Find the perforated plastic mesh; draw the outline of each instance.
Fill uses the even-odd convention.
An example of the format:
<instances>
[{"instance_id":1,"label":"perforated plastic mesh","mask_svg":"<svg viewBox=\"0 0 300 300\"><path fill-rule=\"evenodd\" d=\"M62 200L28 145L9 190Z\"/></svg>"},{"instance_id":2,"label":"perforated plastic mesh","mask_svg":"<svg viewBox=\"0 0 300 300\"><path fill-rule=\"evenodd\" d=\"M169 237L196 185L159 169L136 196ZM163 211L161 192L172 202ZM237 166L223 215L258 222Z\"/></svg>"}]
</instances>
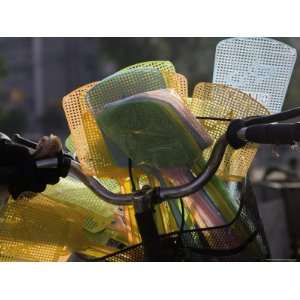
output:
<instances>
[{"instance_id":1,"label":"perforated plastic mesh","mask_svg":"<svg viewBox=\"0 0 300 300\"><path fill-rule=\"evenodd\" d=\"M213 82L224 84L234 87L251 94L251 96L268 108L271 113L275 113L281 111L282 106L295 63L297 54L295 49L285 44L275 40L266 38L232 38L221 41L217 46L216 50L214 70Z\"/></svg>"},{"instance_id":2,"label":"perforated plastic mesh","mask_svg":"<svg viewBox=\"0 0 300 300\"><path fill-rule=\"evenodd\" d=\"M48 185L46 190L42 194L50 199L68 206L72 210L78 211L88 223L85 220L84 228L92 232L98 232L102 230L111 223L116 212L117 208L116 206L109 204L98 197L82 183L71 177L62 178L58 184L54 185ZM120 193L119 187L115 180L111 179L102 179L101 182L104 186L115 193Z\"/></svg>"},{"instance_id":3,"label":"perforated plastic mesh","mask_svg":"<svg viewBox=\"0 0 300 300\"><path fill-rule=\"evenodd\" d=\"M120 71L121 72L125 70L135 69L140 68L153 68L163 72L175 72L175 68L173 64L169 61L148 61L146 62L142 62L129 66L125 68Z\"/></svg>"},{"instance_id":4,"label":"perforated plastic mesh","mask_svg":"<svg viewBox=\"0 0 300 300\"><path fill-rule=\"evenodd\" d=\"M214 117L231 119L242 118L259 115L268 115L269 113L267 109L261 104L253 99L248 95L237 90L220 84L202 83L198 83L194 89L193 98L189 101L188 106L194 115L204 117ZM218 175L225 179L232 180L240 180L245 176L250 165L255 155L257 147L253 144L249 144L243 148L238 150L228 147L221 164L217 172ZM215 141L222 135L225 133L229 123L228 121L203 120L199 119L201 123L210 135ZM211 153L213 146L204 151L204 156L207 160Z\"/></svg>"},{"instance_id":5,"label":"perforated plastic mesh","mask_svg":"<svg viewBox=\"0 0 300 300\"><path fill-rule=\"evenodd\" d=\"M201 149L205 148L209 145L210 139L206 133L189 110L187 110L176 94L172 90L162 89L164 90L152 91L138 94L109 104L98 117L103 132L138 165L146 165L157 168L176 167L192 167L193 163L201 154ZM160 126L163 120L165 126Z\"/></svg>"},{"instance_id":6,"label":"perforated plastic mesh","mask_svg":"<svg viewBox=\"0 0 300 300\"><path fill-rule=\"evenodd\" d=\"M81 167L84 173L88 175L107 176L124 177L124 171L116 167L111 165L111 157L104 142L101 132L98 127L92 114L89 110L86 103L85 98L87 91L93 87L97 83L90 83L79 88L66 95L63 99L63 106L70 130L72 138L72 146L76 150L76 154L81 164Z\"/></svg>"},{"instance_id":7,"label":"perforated plastic mesh","mask_svg":"<svg viewBox=\"0 0 300 300\"><path fill-rule=\"evenodd\" d=\"M86 92L93 87L96 83L91 83L76 90L64 97L63 101L63 105L71 132L72 140L68 139L68 148L75 151L82 165L83 171L88 175L95 175L99 177L107 177L122 178L127 177L127 170L118 167L112 162L110 154L103 139L102 134L97 125L86 104ZM157 86L168 86L176 91L179 95L183 97L187 95L187 82L184 76L175 73L175 69L171 62L165 61L149 61L151 62L140 63L129 67L109 77L106 85L99 84L99 89L103 90L105 95L110 97L111 88L110 85L111 83L114 87L119 86L119 93L122 86L125 90L130 88L133 83L133 90L141 88L144 92L159 81L161 85ZM142 72L147 79L151 78L150 82L143 82L144 77L138 76ZM121 73L125 73L125 75L115 76ZM121 93L117 97L122 97L122 88ZM136 169L136 173L140 172Z\"/></svg>"},{"instance_id":8,"label":"perforated plastic mesh","mask_svg":"<svg viewBox=\"0 0 300 300\"><path fill-rule=\"evenodd\" d=\"M106 104L110 103L114 101L140 93L155 90L167 88L166 82L163 75L159 70L152 68L138 68L134 69L123 71L110 76L106 78L100 82L87 92L86 99L95 115L96 120L97 122L97 114L101 112Z\"/></svg>"},{"instance_id":9,"label":"perforated plastic mesh","mask_svg":"<svg viewBox=\"0 0 300 300\"><path fill-rule=\"evenodd\" d=\"M82 118L83 111L87 111L84 107L85 103L80 103L80 94L84 93L97 83L90 83L74 90L63 98L63 107L70 130L72 138L72 140L69 139L69 146L76 150L76 154L81 163L81 168L86 174L93 175L93 170L87 162L91 161L90 160L89 149L87 142L83 123Z\"/></svg>"},{"instance_id":10,"label":"perforated plastic mesh","mask_svg":"<svg viewBox=\"0 0 300 300\"><path fill-rule=\"evenodd\" d=\"M62 219L59 215L49 213L49 206L52 205L48 202L44 202L40 199L22 199L17 202L10 200L6 209L1 211L0 220L0 260L5 261L58 261L63 259L70 254L67 245L68 236L70 232L70 224L66 219Z\"/></svg>"},{"instance_id":11,"label":"perforated plastic mesh","mask_svg":"<svg viewBox=\"0 0 300 300\"><path fill-rule=\"evenodd\" d=\"M183 101L186 101L186 99L188 96L188 84L187 80L185 76L181 74L172 72L163 72L163 74L166 80L168 88L172 89L176 90L175 91Z\"/></svg>"},{"instance_id":12,"label":"perforated plastic mesh","mask_svg":"<svg viewBox=\"0 0 300 300\"><path fill-rule=\"evenodd\" d=\"M55 261L66 260L73 251L82 252L99 256L115 252L119 249L114 245L110 245L110 241L114 241L129 244L128 239L128 232L130 229L121 224L124 228L119 228L105 221L105 230L103 230L104 211L95 203L86 206L95 207L94 216L90 211L72 203L72 196L67 200L63 201L63 197L67 198L71 195L70 191L64 191L60 194L53 191L51 193L47 190L42 194L23 195L16 201L10 199L7 208L0 213L0 260L5 261ZM114 214L114 220L116 220L118 214ZM99 210L101 210L101 217L99 217ZM87 190L86 195L90 194ZM136 243L141 240L135 240ZM55 188L59 189L60 185Z\"/></svg>"},{"instance_id":13,"label":"perforated plastic mesh","mask_svg":"<svg viewBox=\"0 0 300 300\"><path fill-rule=\"evenodd\" d=\"M72 136L72 141L74 142L76 153L81 163L83 171L88 175L94 175L99 178L108 177L112 177L118 181L111 181L110 190L119 189L122 191L128 190L128 168L119 168L114 165L108 152L104 140L93 116L87 107L85 97L87 90L94 85L93 83L76 90L65 97L64 96L63 105ZM138 241L138 236L134 216L133 209L129 207L123 211L123 221L126 227L127 226L128 239L129 243ZM139 176L138 170L134 170L136 176ZM90 227L93 222L88 222L86 225Z\"/></svg>"},{"instance_id":14,"label":"perforated plastic mesh","mask_svg":"<svg viewBox=\"0 0 300 300\"><path fill-rule=\"evenodd\" d=\"M141 62L123 69L119 72L126 70L141 68L153 68L159 70L163 75L166 81L168 88L170 88L174 89L179 96L184 99L184 98L188 97L188 86L187 79L182 75L176 72L174 65L169 61L149 61L147 62Z\"/></svg>"}]
</instances>

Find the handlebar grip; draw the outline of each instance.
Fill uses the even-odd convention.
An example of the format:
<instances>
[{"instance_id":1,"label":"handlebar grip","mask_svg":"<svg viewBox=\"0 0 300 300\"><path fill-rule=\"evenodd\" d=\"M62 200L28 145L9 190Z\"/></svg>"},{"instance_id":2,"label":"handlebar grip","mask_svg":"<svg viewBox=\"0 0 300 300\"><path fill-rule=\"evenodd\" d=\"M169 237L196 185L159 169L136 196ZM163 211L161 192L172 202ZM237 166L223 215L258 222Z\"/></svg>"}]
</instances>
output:
<instances>
[{"instance_id":1,"label":"handlebar grip","mask_svg":"<svg viewBox=\"0 0 300 300\"><path fill-rule=\"evenodd\" d=\"M262 144L292 144L295 142L300 141L300 123L295 123L293 124L265 124L253 125L240 129L237 135L242 139L248 142L252 142Z\"/></svg>"}]
</instances>

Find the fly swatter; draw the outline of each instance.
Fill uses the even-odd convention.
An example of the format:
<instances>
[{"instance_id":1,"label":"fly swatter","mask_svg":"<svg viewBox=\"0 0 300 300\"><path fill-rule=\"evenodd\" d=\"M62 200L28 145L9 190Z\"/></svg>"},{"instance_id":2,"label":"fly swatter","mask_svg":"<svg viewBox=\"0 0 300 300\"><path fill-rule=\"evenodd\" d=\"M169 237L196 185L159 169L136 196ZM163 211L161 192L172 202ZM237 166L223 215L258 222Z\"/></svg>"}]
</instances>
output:
<instances>
[{"instance_id":1,"label":"fly swatter","mask_svg":"<svg viewBox=\"0 0 300 300\"><path fill-rule=\"evenodd\" d=\"M226 39L218 43L216 49L214 69L213 82L228 85L250 94L254 98L261 103L272 113L280 112L282 107L293 70L297 56L296 50L288 45L272 39L259 37L257 38L234 38Z\"/></svg>"},{"instance_id":2,"label":"fly swatter","mask_svg":"<svg viewBox=\"0 0 300 300\"><path fill-rule=\"evenodd\" d=\"M70 208L70 212L76 211L83 216L84 220L83 227L87 230L94 233L102 231L106 227L112 223L117 207L102 200L91 191L82 183L68 175L68 177L60 179L59 183L55 185L48 185L46 189L42 194L44 196ZM101 181L101 183L113 192L117 193L120 191L115 187L117 186L113 179L106 179Z\"/></svg>"},{"instance_id":3,"label":"fly swatter","mask_svg":"<svg viewBox=\"0 0 300 300\"><path fill-rule=\"evenodd\" d=\"M185 166L191 168L201 153L210 143L210 139L193 116L183 105L180 101L177 95L167 90L159 90L146 93L139 94L109 103L104 106L102 112L97 115L97 120L106 136L119 146L122 151L138 165L143 166L157 168L168 168ZM190 118L195 122L189 121Z\"/></svg>"},{"instance_id":4,"label":"fly swatter","mask_svg":"<svg viewBox=\"0 0 300 300\"><path fill-rule=\"evenodd\" d=\"M215 141L226 132L228 126L231 120L241 118L258 115L268 115L269 111L260 103L247 94L233 88L221 84L203 83L198 83L194 90L192 99L190 99L188 106L193 114L200 117L199 121ZM250 144L241 149L236 150L228 146L221 164L216 174L227 180L242 180L245 176L250 165L255 155L257 147L254 144ZM204 156L206 160L210 157L213 146L204 151Z\"/></svg>"},{"instance_id":5,"label":"fly swatter","mask_svg":"<svg viewBox=\"0 0 300 300\"><path fill-rule=\"evenodd\" d=\"M110 238L117 237L117 233L113 232L113 228L109 228L105 231L94 233L88 232L84 227L86 220L86 215L82 209L79 210L74 207L57 202L58 196L54 197L53 192L50 198L46 194L37 194L28 196L24 195L20 197L17 201L10 199L5 209L1 211L0 226L0 261L66 261L73 251L92 254L97 253L98 257L119 250L111 246L108 242ZM63 195L68 198L68 193Z\"/></svg>"},{"instance_id":6,"label":"fly swatter","mask_svg":"<svg viewBox=\"0 0 300 300\"><path fill-rule=\"evenodd\" d=\"M216 50L214 69L213 82L227 85L236 88L249 94L255 99L266 107L271 113L275 113L281 110L293 70L297 55L295 49L281 42L272 39L264 38L231 38L222 41L217 45ZM233 164L230 169L235 169L234 174L230 174L231 170L226 174L219 170L218 174L229 180L234 180L234 177L245 177L247 166L249 166L254 157L257 149L252 145L240 151L232 151L232 159L228 158ZM240 166L243 162L247 162L239 173ZM249 147L253 148L250 151Z\"/></svg>"},{"instance_id":7,"label":"fly swatter","mask_svg":"<svg viewBox=\"0 0 300 300\"><path fill-rule=\"evenodd\" d=\"M6 261L57 261L66 259L71 253L68 246L70 241L69 237L72 229L72 221L63 218L52 210L57 204L61 210L64 206L48 201L44 197L30 198L23 197L17 201L10 199L5 209L1 211L0 238L0 259Z\"/></svg>"},{"instance_id":8,"label":"fly swatter","mask_svg":"<svg viewBox=\"0 0 300 300\"><path fill-rule=\"evenodd\" d=\"M75 213L80 214L81 218L77 223L79 225L87 231L95 235L90 234L89 237L94 239L97 235L97 240L101 241L100 245L107 245L111 241L115 240L127 245L129 242L126 238L130 229L122 222L118 207L110 204L104 201L92 192L82 183L71 177L66 177L57 184L53 186L49 185L42 195L56 202L64 205L69 208L69 212L66 210L66 219L70 213L74 214ZM115 193L119 193L120 191L114 179L102 178L99 180L103 186Z\"/></svg>"},{"instance_id":9,"label":"fly swatter","mask_svg":"<svg viewBox=\"0 0 300 300\"><path fill-rule=\"evenodd\" d=\"M64 97L63 101L63 105L71 133L72 141L68 139L68 147L76 151L76 154L80 161L84 172L89 175L95 175L99 177L109 176L125 178L127 174L121 169L116 169L111 163L110 155L106 150L101 133L97 128L97 126L86 105L85 98L87 91L93 87L96 83L91 83L76 90ZM109 83L122 84L125 89L129 89L125 86L133 80L138 81L132 77L128 71L134 69L147 67L152 69L157 74L153 74L148 68L148 81L153 82L155 76L159 75L163 84L159 87L167 86L174 89L183 97L187 97L187 82L184 76L174 73L175 68L170 62L164 61L154 61L137 64L128 68L128 70L121 70L120 72L126 72L125 76L120 76L112 75L108 81ZM139 86L145 91L147 90L146 85L143 89L143 83ZM158 72L164 72L163 76ZM98 88L102 89L102 83Z\"/></svg>"},{"instance_id":10,"label":"fly swatter","mask_svg":"<svg viewBox=\"0 0 300 300\"><path fill-rule=\"evenodd\" d=\"M123 170L116 168L110 164L111 158L106 147L102 142L101 133L98 129L95 121L85 102L85 96L88 90L92 88L97 83L90 83L79 88L66 95L63 99L63 106L70 130L72 139L71 144L69 140L69 148L74 148L76 152L76 155L80 161L82 170L88 175L95 175L103 177L104 176L109 177L112 173L116 178L119 175L124 177ZM96 151L99 155L94 155ZM105 167L109 166L109 168Z\"/></svg>"},{"instance_id":11,"label":"fly swatter","mask_svg":"<svg viewBox=\"0 0 300 300\"><path fill-rule=\"evenodd\" d=\"M187 80L185 76L176 72L174 65L169 61L146 61L148 62L143 62L132 65L125 68L120 71L120 72L132 69L143 68L153 68L159 70L164 75L168 88L174 89L175 92L185 101L185 100L188 96L188 85Z\"/></svg>"}]
</instances>

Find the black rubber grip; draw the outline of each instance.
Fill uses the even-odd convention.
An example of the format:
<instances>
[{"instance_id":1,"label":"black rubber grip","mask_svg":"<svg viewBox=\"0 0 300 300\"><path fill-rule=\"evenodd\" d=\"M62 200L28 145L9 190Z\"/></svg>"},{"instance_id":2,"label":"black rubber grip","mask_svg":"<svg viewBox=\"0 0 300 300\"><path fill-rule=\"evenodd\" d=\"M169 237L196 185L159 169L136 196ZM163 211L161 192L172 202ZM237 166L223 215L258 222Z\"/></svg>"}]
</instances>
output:
<instances>
[{"instance_id":1,"label":"black rubber grip","mask_svg":"<svg viewBox=\"0 0 300 300\"><path fill-rule=\"evenodd\" d=\"M266 124L254 125L247 127L244 133L244 137L248 142L252 142L262 144L292 144L296 142L300 141L300 123L295 123L293 124Z\"/></svg>"}]
</instances>

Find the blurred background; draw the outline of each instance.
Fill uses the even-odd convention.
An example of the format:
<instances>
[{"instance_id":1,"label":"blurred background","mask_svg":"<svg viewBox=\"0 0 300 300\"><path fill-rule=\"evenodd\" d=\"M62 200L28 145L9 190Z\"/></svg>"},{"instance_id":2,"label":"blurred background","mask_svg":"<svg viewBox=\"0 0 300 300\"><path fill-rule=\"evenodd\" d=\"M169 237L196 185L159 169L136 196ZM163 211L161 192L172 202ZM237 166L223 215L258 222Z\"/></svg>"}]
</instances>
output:
<instances>
[{"instance_id":1,"label":"blurred background","mask_svg":"<svg viewBox=\"0 0 300 300\"><path fill-rule=\"evenodd\" d=\"M171 60L176 66L177 70L188 78L191 90L198 81L211 81L212 77L215 47L222 38L0 38L0 126L1 130L9 133L20 132L33 137L52 132L65 136L68 132L62 108L62 97L80 85L102 78L125 66L147 60ZM300 64L298 60L285 104L285 108L296 106L300 94L300 89L297 84L300 80ZM300 50L300 38L276 38Z\"/></svg>"},{"instance_id":2,"label":"blurred background","mask_svg":"<svg viewBox=\"0 0 300 300\"><path fill-rule=\"evenodd\" d=\"M169 60L174 63L178 72L183 74L188 78L191 91L195 84L201 81L212 81L215 48L218 42L224 38L212 38L0 38L0 131L10 135L17 132L23 134L29 138L36 139L45 134L55 133L64 139L69 133L62 107L62 97L81 85L92 81L99 80L121 68L138 62L150 60ZM273 258L300 258L300 187L291 189L283 188L275 189L262 184L270 175L294 182L300 182L300 151L289 147L261 147L249 172L257 199L260 213L264 223L267 237L269 241ZM284 109L299 106L300 96L300 59L296 64L285 103ZM300 51L300 38L275 38L290 45Z\"/></svg>"}]
</instances>

